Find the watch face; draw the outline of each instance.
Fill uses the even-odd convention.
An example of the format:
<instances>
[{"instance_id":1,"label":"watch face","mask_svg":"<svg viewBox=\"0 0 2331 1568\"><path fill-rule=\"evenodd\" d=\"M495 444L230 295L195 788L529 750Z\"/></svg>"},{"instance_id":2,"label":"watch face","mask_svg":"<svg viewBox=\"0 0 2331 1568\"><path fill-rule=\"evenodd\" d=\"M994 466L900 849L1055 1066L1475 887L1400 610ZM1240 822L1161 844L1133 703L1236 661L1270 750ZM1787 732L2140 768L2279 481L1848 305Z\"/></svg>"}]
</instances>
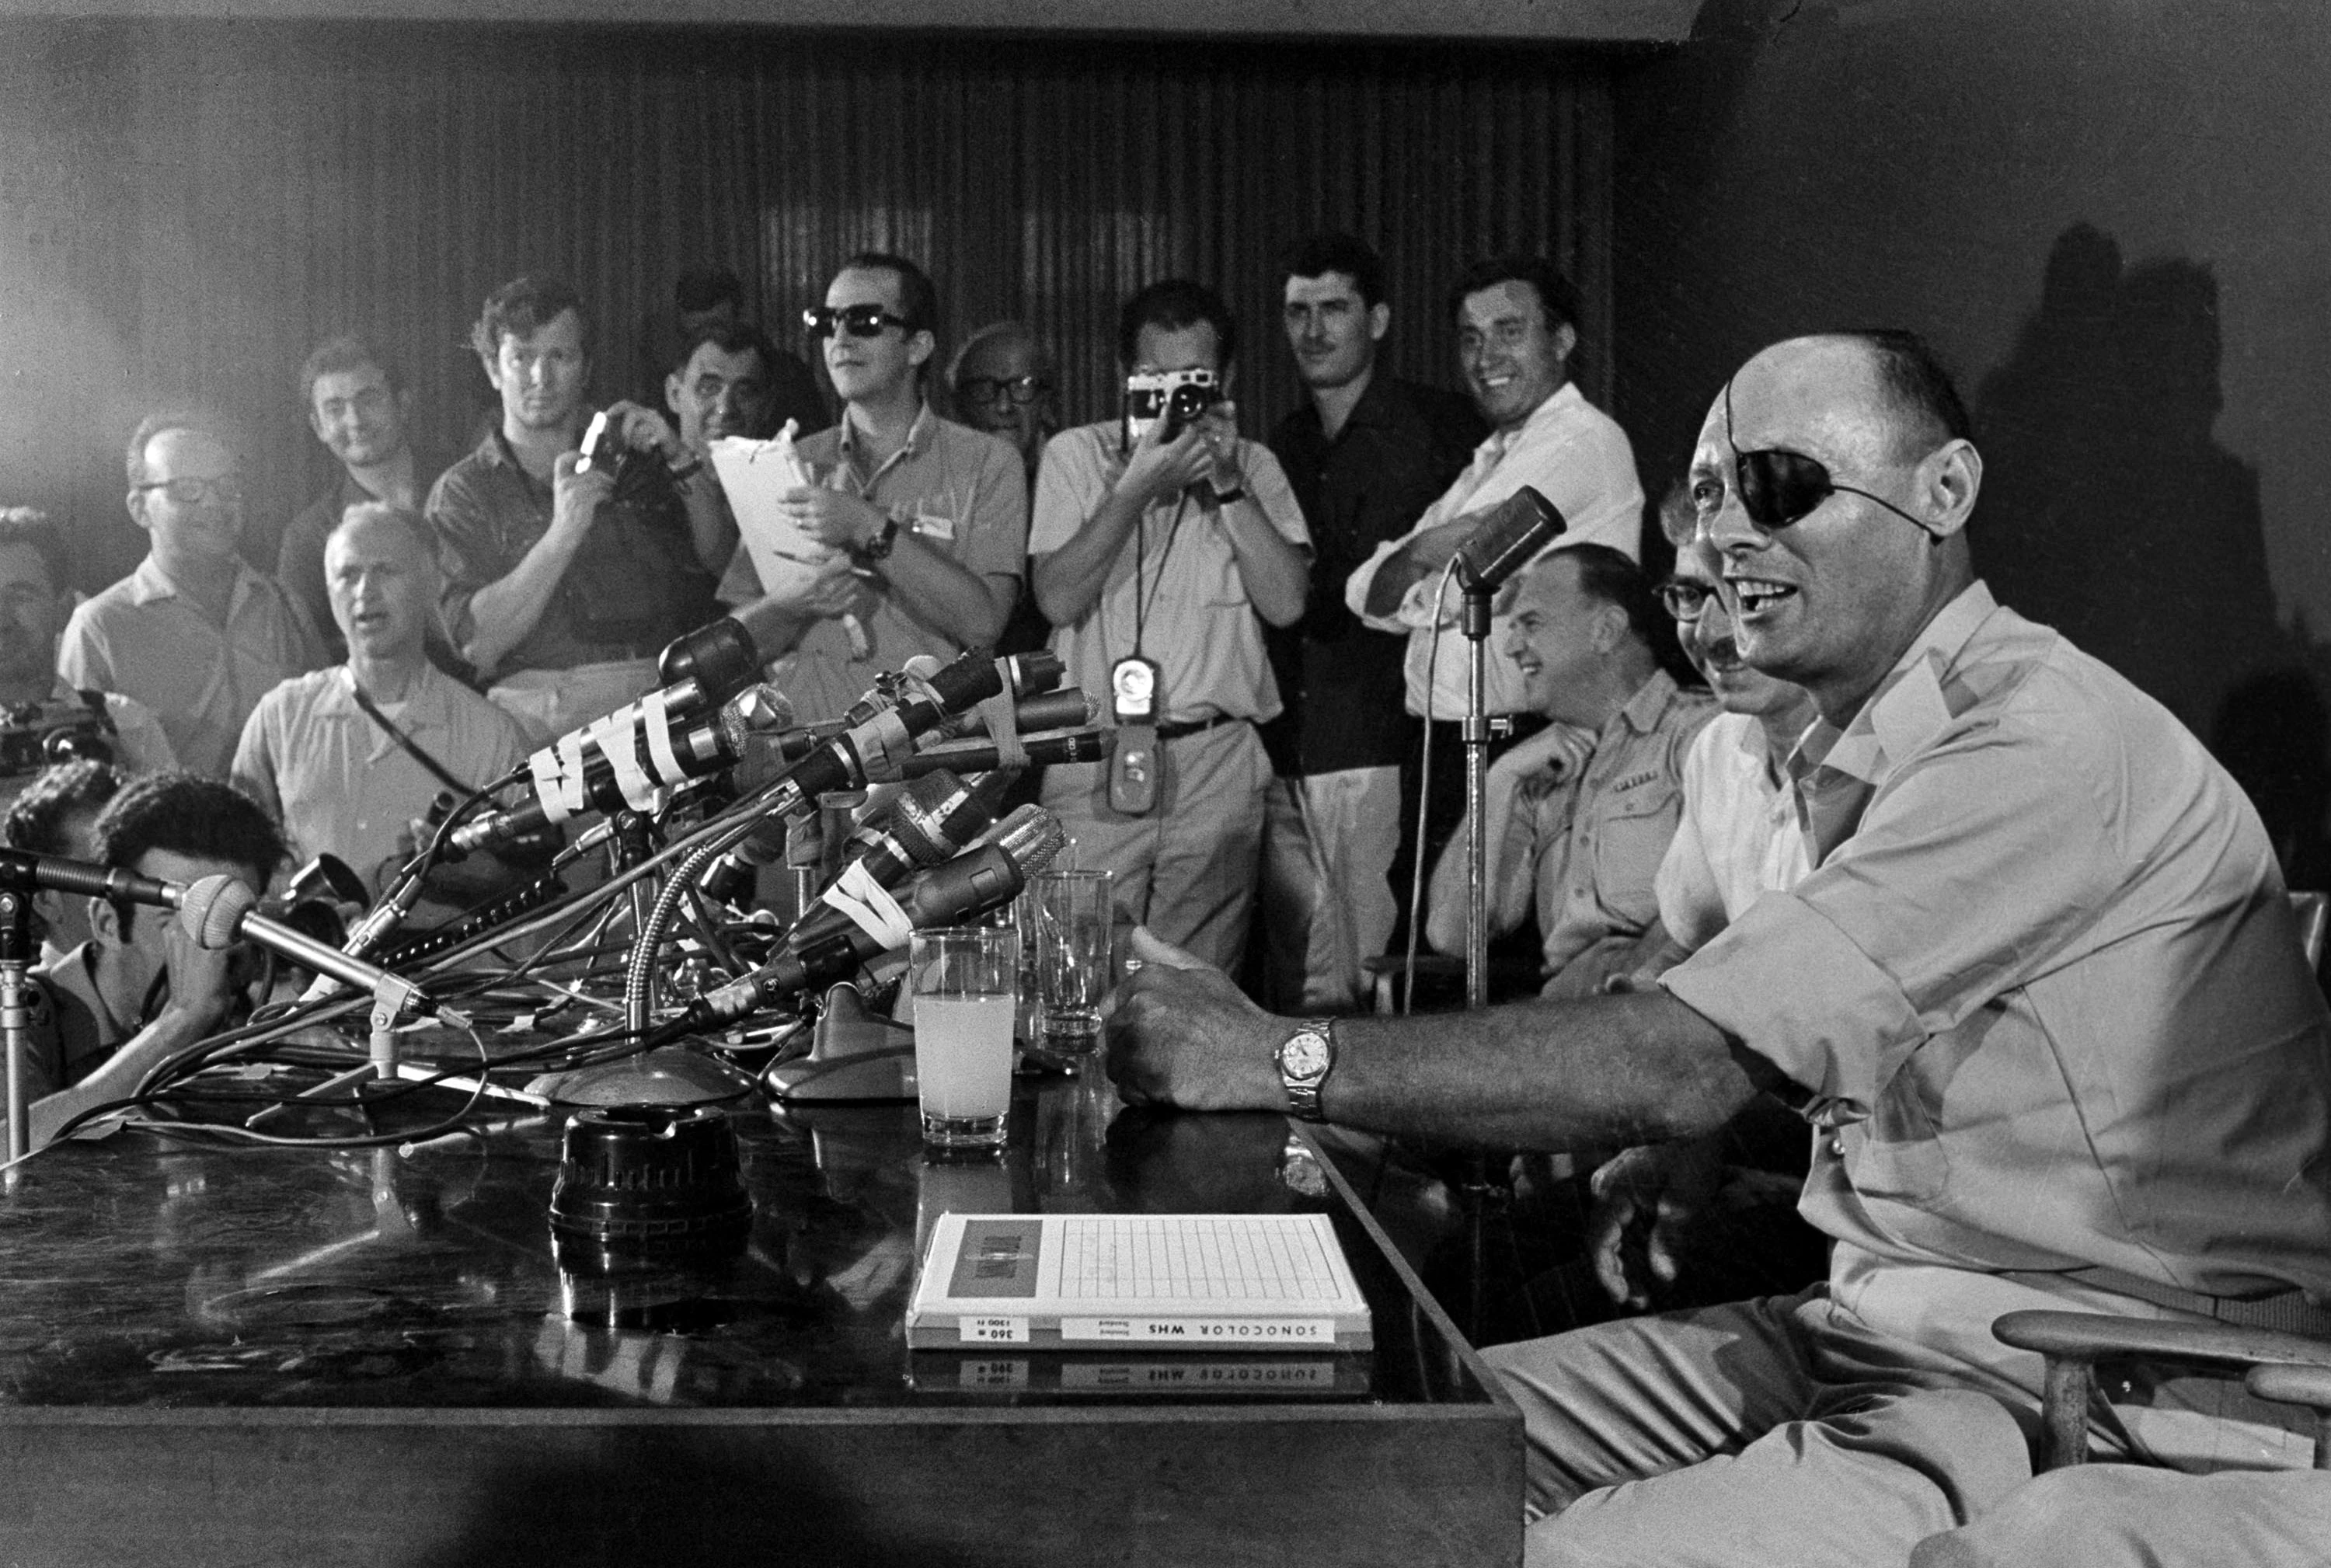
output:
<instances>
[{"instance_id":1,"label":"watch face","mask_svg":"<svg viewBox=\"0 0 2331 1568\"><path fill-rule=\"evenodd\" d=\"M1330 1050L1327 1041L1316 1031L1305 1031L1293 1035L1280 1050L1280 1063L1283 1075L1299 1079L1315 1078L1324 1074L1330 1064Z\"/></svg>"}]
</instances>

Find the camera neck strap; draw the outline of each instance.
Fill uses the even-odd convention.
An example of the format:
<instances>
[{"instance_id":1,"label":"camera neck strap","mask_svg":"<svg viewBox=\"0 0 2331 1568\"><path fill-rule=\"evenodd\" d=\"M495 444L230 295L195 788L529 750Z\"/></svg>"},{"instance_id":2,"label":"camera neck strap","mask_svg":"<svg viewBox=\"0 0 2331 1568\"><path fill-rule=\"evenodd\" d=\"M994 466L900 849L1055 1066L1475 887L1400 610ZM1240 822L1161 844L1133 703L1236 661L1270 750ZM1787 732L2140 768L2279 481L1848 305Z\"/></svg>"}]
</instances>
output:
<instances>
[{"instance_id":1,"label":"camera neck strap","mask_svg":"<svg viewBox=\"0 0 2331 1568\"><path fill-rule=\"evenodd\" d=\"M1175 509L1156 566L1158 582L1155 590L1146 586L1146 507L1137 516L1136 531L1137 536L1134 657L1146 658L1144 643L1146 614L1164 587L1166 565L1169 559L1188 500L1186 490L1177 498Z\"/></svg>"},{"instance_id":2,"label":"camera neck strap","mask_svg":"<svg viewBox=\"0 0 2331 1568\"><path fill-rule=\"evenodd\" d=\"M473 786L460 780L385 715L350 674L350 687L358 706L376 726L442 784L462 797L471 794Z\"/></svg>"}]
</instances>

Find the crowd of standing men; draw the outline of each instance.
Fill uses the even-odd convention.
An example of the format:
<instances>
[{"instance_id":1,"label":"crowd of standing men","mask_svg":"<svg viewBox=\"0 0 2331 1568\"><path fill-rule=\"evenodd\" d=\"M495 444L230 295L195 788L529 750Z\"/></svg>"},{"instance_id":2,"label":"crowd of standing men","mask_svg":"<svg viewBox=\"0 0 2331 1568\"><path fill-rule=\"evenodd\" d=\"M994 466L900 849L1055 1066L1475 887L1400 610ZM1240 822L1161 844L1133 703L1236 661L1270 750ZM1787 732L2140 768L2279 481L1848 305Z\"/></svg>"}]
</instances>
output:
<instances>
[{"instance_id":1,"label":"crowd of standing men","mask_svg":"<svg viewBox=\"0 0 2331 1568\"><path fill-rule=\"evenodd\" d=\"M1429 864L1461 816L1460 651L1433 586L1480 512L1530 484L1569 518L1563 546L1600 546L1622 569L1595 575L1603 601L1651 603L1635 578L1642 498L1626 438L1568 379L1577 318L1569 283L1543 261L1508 257L1469 271L1447 301L1466 396L1396 376L1379 356L1393 311L1373 250L1332 233L1294 246L1280 270L1285 338L1308 395L1264 442L1238 430L1239 324L1215 290L1187 279L1153 282L1123 303L1118 351L1128 377L1197 377L1204 403L1185 423L1108 416L1062 431L1051 353L1021 323L992 323L940 360L938 290L913 260L871 252L847 259L802 323L841 413L832 421L808 365L746 319L737 280L717 268L686 274L610 400L596 324L584 300L557 280L522 276L486 299L471 340L498 403L458 457L426 450L401 367L356 336L320 343L300 372L303 411L338 471L281 533L271 575L252 565L243 469L226 426L198 410L149 417L128 445L128 511L149 542L139 567L48 628L58 693L99 692L150 716L128 762L231 779L276 815L297 854L333 853L369 875L401 856L434 795L480 784L532 749L652 687L660 649L726 610L745 624L804 722L837 717L874 679L915 656L1051 642L1109 721L1144 727L1113 763L1055 767L1041 785L1086 865L1112 870L1121 912L1220 964L1241 962L1259 898L1270 911L1261 984L1293 1007L1348 1011L1405 920L1420 819ZM711 442L789 429L813 482L779 504L825 559L777 584L760 582L708 457ZM1499 617L1489 706L1522 736L1557 721L1500 784L1533 793L1577 776L1616 705L1526 694L1510 623ZM1645 844L1603 912L1630 938L1646 927L1659 845ZM585 428L600 413L623 447L660 460L649 483L580 459ZM64 581L38 518L22 520L52 603ZM1667 829L1678 801L1671 765L1660 774ZM1136 665L1147 674L1131 707L1122 682Z\"/></svg>"}]
</instances>

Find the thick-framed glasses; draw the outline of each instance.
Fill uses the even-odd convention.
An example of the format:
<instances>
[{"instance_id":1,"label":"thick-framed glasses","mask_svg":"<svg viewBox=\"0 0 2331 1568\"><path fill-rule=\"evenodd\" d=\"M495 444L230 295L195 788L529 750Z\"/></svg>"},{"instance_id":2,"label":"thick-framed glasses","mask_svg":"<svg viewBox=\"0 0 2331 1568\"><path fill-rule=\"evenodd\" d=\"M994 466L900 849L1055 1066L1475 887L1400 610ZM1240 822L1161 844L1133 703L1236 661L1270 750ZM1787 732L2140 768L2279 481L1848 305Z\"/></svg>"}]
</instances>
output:
<instances>
[{"instance_id":1,"label":"thick-framed glasses","mask_svg":"<svg viewBox=\"0 0 2331 1568\"><path fill-rule=\"evenodd\" d=\"M1012 404L1024 406L1032 404L1051 389L1050 383L1042 377L1032 374L1010 378L970 377L959 384L958 391L968 402L983 404L994 404L1007 397Z\"/></svg>"},{"instance_id":2,"label":"thick-framed glasses","mask_svg":"<svg viewBox=\"0 0 2331 1568\"><path fill-rule=\"evenodd\" d=\"M1717 591L1710 584L1680 576L1669 578L1659 584L1656 591L1668 613L1678 622L1686 623L1697 621Z\"/></svg>"},{"instance_id":3,"label":"thick-framed glasses","mask_svg":"<svg viewBox=\"0 0 2331 1568\"><path fill-rule=\"evenodd\" d=\"M224 476L214 479L183 477L162 481L147 481L133 487L137 491L163 490L174 503L183 506L198 505L207 497L214 497L221 504L232 504L243 500L245 493L242 480L236 476Z\"/></svg>"},{"instance_id":4,"label":"thick-framed glasses","mask_svg":"<svg viewBox=\"0 0 2331 1568\"><path fill-rule=\"evenodd\" d=\"M802 313L805 330L812 338L821 340L832 337L838 329L860 339L878 338L887 328L896 327L905 331L910 324L880 305L869 303L838 309L823 306L805 309Z\"/></svg>"}]
</instances>

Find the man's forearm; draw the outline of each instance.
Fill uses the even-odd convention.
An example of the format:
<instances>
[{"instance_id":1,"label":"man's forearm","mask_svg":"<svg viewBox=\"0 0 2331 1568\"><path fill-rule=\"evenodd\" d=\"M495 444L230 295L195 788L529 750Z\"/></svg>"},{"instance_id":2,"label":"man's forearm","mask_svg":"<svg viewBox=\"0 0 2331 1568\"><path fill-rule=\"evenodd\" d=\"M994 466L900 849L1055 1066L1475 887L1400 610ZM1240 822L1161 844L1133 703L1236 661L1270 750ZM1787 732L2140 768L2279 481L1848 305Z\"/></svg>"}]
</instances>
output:
<instances>
[{"instance_id":1,"label":"man's forearm","mask_svg":"<svg viewBox=\"0 0 2331 1568\"><path fill-rule=\"evenodd\" d=\"M1273 627L1290 626L1301 618L1310 591L1308 563L1303 552L1279 534L1251 498L1224 508L1219 515L1250 602L1263 621Z\"/></svg>"},{"instance_id":2,"label":"man's forearm","mask_svg":"<svg viewBox=\"0 0 2331 1568\"><path fill-rule=\"evenodd\" d=\"M1555 1150L1663 1142L1715 1131L1756 1096L1759 1083L1712 1023L1663 992L1566 1001L1528 1001L1479 1011L1381 1020L1362 1017L1337 1020L1337 1062L1323 1090L1322 1109L1333 1122L1390 1135L1469 1145Z\"/></svg>"},{"instance_id":3,"label":"man's forearm","mask_svg":"<svg viewBox=\"0 0 2331 1568\"><path fill-rule=\"evenodd\" d=\"M67 1124L93 1107L131 1098L152 1069L177 1051L203 1039L215 1028L219 1016L166 1006L160 1015L79 1082L38 1100L30 1108L31 1143L36 1149L53 1140Z\"/></svg>"},{"instance_id":4,"label":"man's forearm","mask_svg":"<svg viewBox=\"0 0 2331 1568\"><path fill-rule=\"evenodd\" d=\"M1485 884L1487 888L1489 930L1494 936L1518 926L1533 880L1527 873L1518 877L1505 862L1518 787L1516 781L1493 768L1485 779ZM1463 954L1468 905L1469 813L1443 849L1432 872L1426 931L1426 940L1437 951L1456 955Z\"/></svg>"},{"instance_id":5,"label":"man's forearm","mask_svg":"<svg viewBox=\"0 0 2331 1568\"><path fill-rule=\"evenodd\" d=\"M701 565L717 575L726 571L737 542L737 530L722 499L718 481L708 461L690 480L676 486L688 518L693 548Z\"/></svg>"},{"instance_id":6,"label":"man's forearm","mask_svg":"<svg viewBox=\"0 0 2331 1568\"><path fill-rule=\"evenodd\" d=\"M555 528L536 543L507 575L479 589L471 599L471 637L461 653L481 671L496 670L504 657L535 630L579 548L582 535L564 536Z\"/></svg>"},{"instance_id":7,"label":"man's forearm","mask_svg":"<svg viewBox=\"0 0 2331 1568\"><path fill-rule=\"evenodd\" d=\"M1394 616L1412 587L1441 571L1470 533L1470 520L1459 518L1420 532L1384 558L1372 580L1365 601L1365 613L1381 618Z\"/></svg>"},{"instance_id":8,"label":"man's forearm","mask_svg":"<svg viewBox=\"0 0 2331 1568\"><path fill-rule=\"evenodd\" d=\"M1114 489L1080 528L1057 550L1033 559L1031 580L1040 610L1052 625L1063 627L1083 618L1099 599L1116 560L1134 531L1143 508L1137 499Z\"/></svg>"},{"instance_id":9,"label":"man's forearm","mask_svg":"<svg viewBox=\"0 0 2331 1568\"><path fill-rule=\"evenodd\" d=\"M993 584L967 569L951 556L917 536L901 531L889 559L880 565L894 603L918 622L965 648L993 646L1009 616L1011 594L998 595Z\"/></svg>"}]
</instances>

